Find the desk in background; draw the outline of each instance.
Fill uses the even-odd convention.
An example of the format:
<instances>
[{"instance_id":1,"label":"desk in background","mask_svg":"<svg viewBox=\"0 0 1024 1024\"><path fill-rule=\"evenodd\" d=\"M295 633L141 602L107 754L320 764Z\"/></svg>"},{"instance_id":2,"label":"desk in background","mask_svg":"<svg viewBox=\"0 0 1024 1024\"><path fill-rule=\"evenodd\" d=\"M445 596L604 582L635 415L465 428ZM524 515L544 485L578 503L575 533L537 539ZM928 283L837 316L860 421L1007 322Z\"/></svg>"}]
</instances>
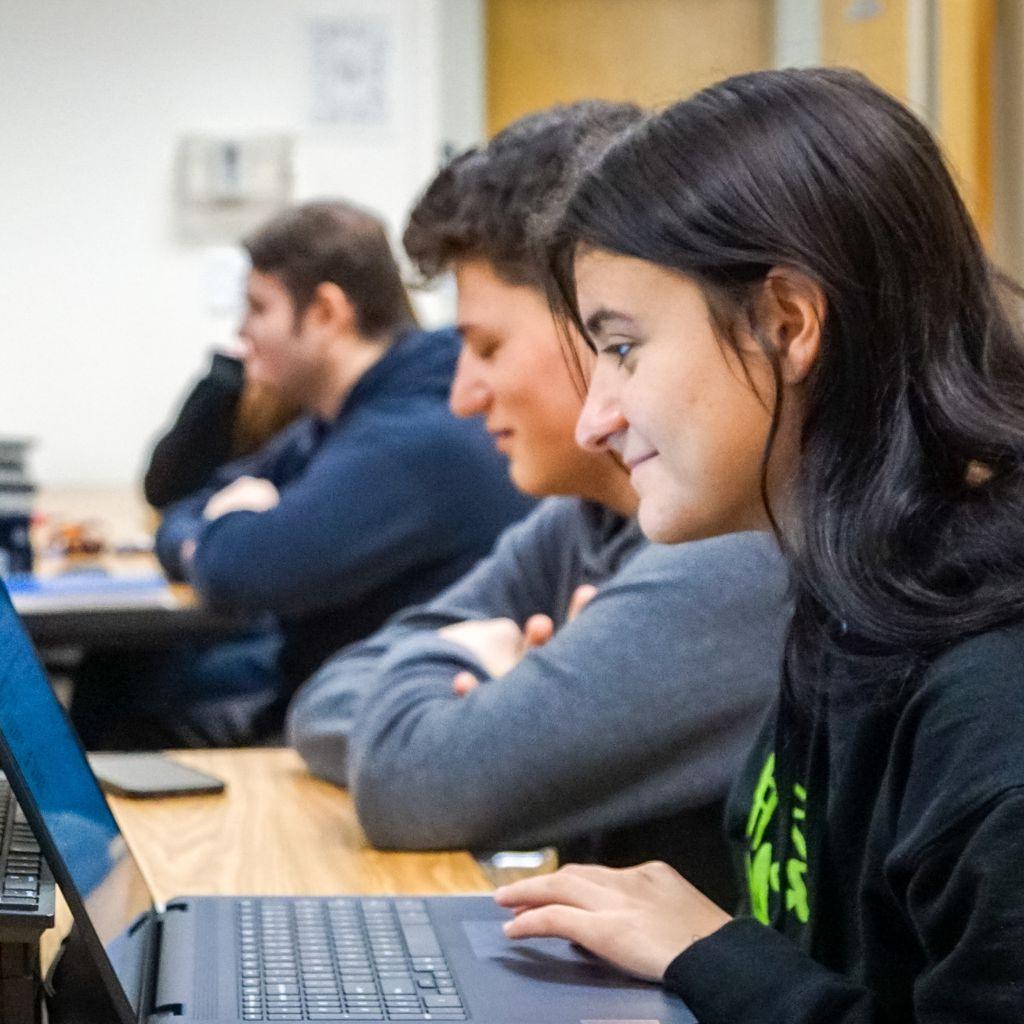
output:
<instances>
[{"instance_id":1,"label":"desk in background","mask_svg":"<svg viewBox=\"0 0 1024 1024\"><path fill-rule=\"evenodd\" d=\"M181 641L208 641L235 635L253 624L248 618L216 614L202 606L189 586L166 583L154 555L146 550L130 554L106 553L94 558L66 559L45 554L40 549L50 523L66 520L95 523L110 547L145 545L155 526L155 515L133 488L77 488L41 490L35 507L46 520L34 539L37 552L35 574L41 580L38 589L16 588L11 597L37 649L104 647L165 647Z\"/></svg>"}]
</instances>

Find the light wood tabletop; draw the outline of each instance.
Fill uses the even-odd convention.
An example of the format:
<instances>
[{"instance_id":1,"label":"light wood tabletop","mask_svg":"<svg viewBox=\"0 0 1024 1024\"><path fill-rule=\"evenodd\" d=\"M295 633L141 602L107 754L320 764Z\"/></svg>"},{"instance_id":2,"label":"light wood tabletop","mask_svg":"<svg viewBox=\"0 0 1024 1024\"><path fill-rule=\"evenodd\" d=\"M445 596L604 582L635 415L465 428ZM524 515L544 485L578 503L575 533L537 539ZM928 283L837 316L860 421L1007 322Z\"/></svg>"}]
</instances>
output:
<instances>
[{"instance_id":1,"label":"light wood tabletop","mask_svg":"<svg viewBox=\"0 0 1024 1024\"><path fill-rule=\"evenodd\" d=\"M466 853L385 853L368 846L357 821L351 798L346 792L310 776L296 753L286 749L175 751L174 758L220 777L228 784L225 794L143 800L111 797L111 806L157 898L162 901L176 895L238 894L284 895L458 893L487 891L491 886L472 857Z\"/></svg>"},{"instance_id":2,"label":"light wood tabletop","mask_svg":"<svg viewBox=\"0 0 1024 1024\"><path fill-rule=\"evenodd\" d=\"M224 794L152 799L107 798L157 901L164 902L177 895L455 894L488 891L493 887L469 853L386 853L368 846L357 821L353 804L347 792L310 776L298 755L289 749L258 749L173 751L172 757L221 778L227 784ZM64 900L58 900L57 927L45 933L41 943L42 963L48 965L72 922Z\"/></svg>"}]
</instances>

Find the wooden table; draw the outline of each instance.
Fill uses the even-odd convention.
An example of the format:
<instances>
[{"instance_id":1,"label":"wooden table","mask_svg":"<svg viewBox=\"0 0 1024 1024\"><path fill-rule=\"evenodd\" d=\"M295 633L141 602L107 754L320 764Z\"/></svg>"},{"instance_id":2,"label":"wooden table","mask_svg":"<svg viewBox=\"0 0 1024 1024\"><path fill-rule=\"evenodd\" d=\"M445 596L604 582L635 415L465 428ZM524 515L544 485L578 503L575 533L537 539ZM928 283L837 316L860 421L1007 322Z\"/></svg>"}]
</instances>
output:
<instances>
[{"instance_id":1,"label":"wooden table","mask_svg":"<svg viewBox=\"0 0 1024 1024\"><path fill-rule=\"evenodd\" d=\"M261 749L176 751L172 757L222 778L228 786L223 794L155 799L109 798L110 805L158 902L185 895L454 894L489 891L492 886L470 853L386 853L367 846L348 792L310 776L298 755L289 749ZM42 963L48 965L72 922L66 904L58 897L57 926L44 934L41 944Z\"/></svg>"},{"instance_id":2,"label":"wooden table","mask_svg":"<svg viewBox=\"0 0 1024 1024\"><path fill-rule=\"evenodd\" d=\"M173 757L224 779L228 789L221 795L139 800L111 797L112 808L156 896L161 902L175 895L244 894L289 895L455 893L478 892L492 888L469 853L385 853L368 847L358 824L351 799L345 791L310 776L297 754L287 749L176 751Z\"/></svg>"}]
</instances>

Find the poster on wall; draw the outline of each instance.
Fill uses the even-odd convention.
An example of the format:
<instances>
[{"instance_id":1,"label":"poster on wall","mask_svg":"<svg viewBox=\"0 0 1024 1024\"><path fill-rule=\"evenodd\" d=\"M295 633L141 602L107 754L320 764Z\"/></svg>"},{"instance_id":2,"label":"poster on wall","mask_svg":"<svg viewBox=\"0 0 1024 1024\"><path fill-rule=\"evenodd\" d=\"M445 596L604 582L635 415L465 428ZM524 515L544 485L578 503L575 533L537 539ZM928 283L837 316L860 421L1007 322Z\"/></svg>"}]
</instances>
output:
<instances>
[{"instance_id":1,"label":"poster on wall","mask_svg":"<svg viewBox=\"0 0 1024 1024\"><path fill-rule=\"evenodd\" d=\"M343 17L317 18L310 22L310 46L312 85L311 121L317 126L340 129L368 130L374 133L391 129L394 115L394 75L395 43L392 24L386 17L364 14Z\"/></svg>"}]
</instances>

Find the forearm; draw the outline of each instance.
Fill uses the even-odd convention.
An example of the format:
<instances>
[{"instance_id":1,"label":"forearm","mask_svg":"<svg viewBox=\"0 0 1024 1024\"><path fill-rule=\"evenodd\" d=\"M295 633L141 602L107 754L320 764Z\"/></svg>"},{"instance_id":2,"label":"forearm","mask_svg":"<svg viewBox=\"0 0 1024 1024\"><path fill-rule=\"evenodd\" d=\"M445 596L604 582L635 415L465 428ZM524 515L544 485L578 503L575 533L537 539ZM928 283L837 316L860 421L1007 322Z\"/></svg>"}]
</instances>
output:
<instances>
[{"instance_id":1,"label":"forearm","mask_svg":"<svg viewBox=\"0 0 1024 1024\"><path fill-rule=\"evenodd\" d=\"M535 611L554 610L550 578L538 556L538 535L543 537L569 519L577 512L564 501L537 510L529 519L506 530L492 553L456 583L427 604L404 610L374 636L337 654L298 692L289 711L288 734L290 744L298 750L314 773L343 786L348 783L349 738L362 701L393 685L396 680L382 672L383 659L400 640L417 635L428 638L428 647L442 628L465 621L476 621L508 616L519 620ZM440 666L434 679L444 689L462 661Z\"/></svg>"},{"instance_id":2,"label":"forearm","mask_svg":"<svg viewBox=\"0 0 1024 1024\"><path fill-rule=\"evenodd\" d=\"M205 495L187 499L174 505L165 515L156 533L154 548L158 560L169 577L175 580L188 580L190 566L183 560L182 551L187 542L195 542L205 526L202 514L202 507L205 502Z\"/></svg>"},{"instance_id":3,"label":"forearm","mask_svg":"<svg viewBox=\"0 0 1024 1024\"><path fill-rule=\"evenodd\" d=\"M825 1020L832 1024L894 1024L880 1010L870 990L824 968L802 952L790 940L750 918L737 918L710 936L697 942L673 961L666 972L664 983L685 1000L701 1024L816 1024Z\"/></svg>"},{"instance_id":4,"label":"forearm","mask_svg":"<svg viewBox=\"0 0 1024 1024\"><path fill-rule=\"evenodd\" d=\"M875 906L862 903L861 949L848 957L843 974L821 965L788 938L748 918L735 920L681 954L667 969L664 982L683 997L703 1024L815 1024L822 1020L839 1024L981 1024L1017 1024L1024 1019L1024 918L1019 865L1020 836L1024 833L1024 792L1015 788L992 800L982 800L976 812L948 828L939 840L929 840L917 854L894 858L885 871L885 892L900 893L898 903ZM880 941L882 919L904 923L911 947ZM812 950L828 944L811 939ZM830 928L827 920L816 925L823 932ZM824 891L829 883L821 879L817 884ZM840 926L850 932L851 921ZM876 894L883 886L875 879Z\"/></svg>"},{"instance_id":5,"label":"forearm","mask_svg":"<svg viewBox=\"0 0 1024 1024\"><path fill-rule=\"evenodd\" d=\"M362 821L372 841L391 848L555 844L590 832L621 828L708 804L722 797L751 741L777 684L776 663L786 619L781 574L752 579L745 570L727 578L720 564L721 546L681 556L665 549L645 552L601 588L587 609L545 646L529 652L513 670L461 700L451 694L452 675L470 665L438 641L398 644L381 668L385 682L363 701L351 736L350 776ZM710 594L700 581L716 575L720 582ZM679 623L679 628L666 635L665 622ZM741 636L734 626L739 620L747 624Z\"/></svg>"},{"instance_id":6,"label":"forearm","mask_svg":"<svg viewBox=\"0 0 1024 1024\"><path fill-rule=\"evenodd\" d=\"M713 679L721 695L706 700L704 693L680 697L686 682L661 665L629 664L586 633L578 642L589 649L563 661L554 645L565 648L564 637L552 642L553 649L530 652L514 670L460 700L451 694L451 679L461 668L476 671L471 661L441 648L396 650L382 673L387 681L362 702L350 746L350 775L360 816L371 840L382 846L401 848L523 846L562 843L591 832L621 828L706 805L721 797L755 732L763 707L760 693L744 693L743 681ZM729 682L740 692L730 695Z\"/></svg>"},{"instance_id":7,"label":"forearm","mask_svg":"<svg viewBox=\"0 0 1024 1024\"><path fill-rule=\"evenodd\" d=\"M339 786L348 786L349 740L359 707L363 699L381 684L380 664L392 644L412 627L395 624L383 629L368 639L352 645L333 657L299 689L289 707L286 722L286 740L303 758L312 773Z\"/></svg>"}]
</instances>

